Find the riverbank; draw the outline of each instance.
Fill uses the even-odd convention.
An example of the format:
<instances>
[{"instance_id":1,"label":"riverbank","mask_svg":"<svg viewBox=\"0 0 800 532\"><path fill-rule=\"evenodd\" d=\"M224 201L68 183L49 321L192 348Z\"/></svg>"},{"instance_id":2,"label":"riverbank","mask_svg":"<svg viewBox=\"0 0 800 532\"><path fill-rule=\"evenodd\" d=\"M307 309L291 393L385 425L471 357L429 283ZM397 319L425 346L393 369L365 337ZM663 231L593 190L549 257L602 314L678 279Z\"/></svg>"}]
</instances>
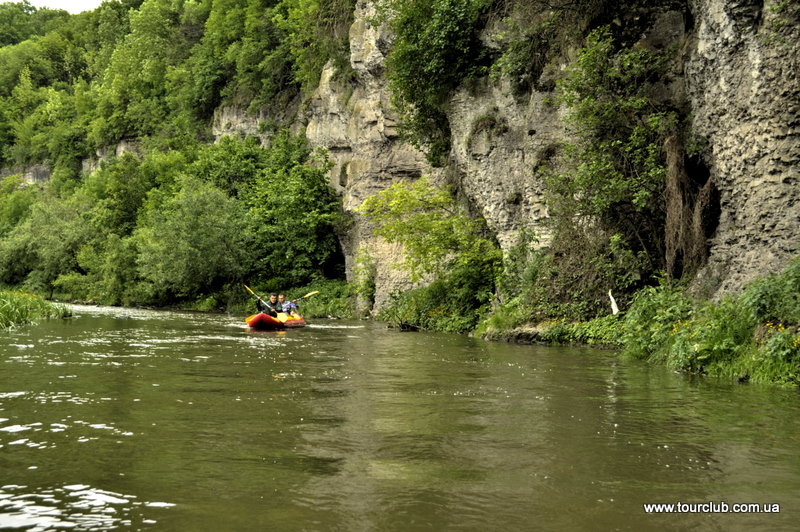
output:
<instances>
[{"instance_id":1,"label":"riverbank","mask_svg":"<svg viewBox=\"0 0 800 532\"><path fill-rule=\"evenodd\" d=\"M608 316L581 323L557 320L505 329L489 326L479 335L486 340L528 343L562 344L580 344L618 348L623 356L664 364L676 370L697 374L705 374L744 382L751 381L793 386L800 385L800 259L795 259L783 272L765 277L749 285L741 294L714 302L693 299L680 284L665 282L656 287L648 287L638 293L624 315Z\"/></svg>"},{"instance_id":2,"label":"riverbank","mask_svg":"<svg viewBox=\"0 0 800 532\"><path fill-rule=\"evenodd\" d=\"M623 347L621 343L620 335L622 328L622 316L616 315L601 318L587 322L572 322L562 319L520 326L505 330L489 327L480 334L481 338L487 341L528 344L555 345L578 345L609 349L619 349Z\"/></svg>"},{"instance_id":3,"label":"riverbank","mask_svg":"<svg viewBox=\"0 0 800 532\"><path fill-rule=\"evenodd\" d=\"M0 291L0 329L6 329L16 326L30 323L37 319L50 318L62 318L71 315L70 310L64 305L51 303L38 296L20 292Z\"/></svg>"}]
</instances>

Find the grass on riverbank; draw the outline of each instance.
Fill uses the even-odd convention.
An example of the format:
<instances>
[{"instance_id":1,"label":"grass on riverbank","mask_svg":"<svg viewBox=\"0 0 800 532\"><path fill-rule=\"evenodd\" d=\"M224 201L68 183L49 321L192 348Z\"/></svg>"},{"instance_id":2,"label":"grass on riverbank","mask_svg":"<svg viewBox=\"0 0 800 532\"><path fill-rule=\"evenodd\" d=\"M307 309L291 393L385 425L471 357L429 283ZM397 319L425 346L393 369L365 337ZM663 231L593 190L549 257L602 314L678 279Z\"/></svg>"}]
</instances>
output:
<instances>
[{"instance_id":1,"label":"grass on riverbank","mask_svg":"<svg viewBox=\"0 0 800 532\"><path fill-rule=\"evenodd\" d=\"M620 347L623 356L660 363L681 371L747 381L792 385L800 385L800 258L796 258L783 272L765 277L751 284L739 295L716 302L696 301L689 297L680 284L664 282L660 286L645 288L638 293L624 316L608 316L582 323L574 323L563 320L545 321L534 328L536 341L565 344L574 343ZM502 337L503 331L497 329L498 320L490 321L483 336L496 338Z\"/></svg>"},{"instance_id":2,"label":"grass on riverbank","mask_svg":"<svg viewBox=\"0 0 800 532\"><path fill-rule=\"evenodd\" d=\"M36 319L47 318L60 318L69 316L72 312L64 305L51 303L38 296L19 292L0 291L0 330L24 324L30 323Z\"/></svg>"}]
</instances>

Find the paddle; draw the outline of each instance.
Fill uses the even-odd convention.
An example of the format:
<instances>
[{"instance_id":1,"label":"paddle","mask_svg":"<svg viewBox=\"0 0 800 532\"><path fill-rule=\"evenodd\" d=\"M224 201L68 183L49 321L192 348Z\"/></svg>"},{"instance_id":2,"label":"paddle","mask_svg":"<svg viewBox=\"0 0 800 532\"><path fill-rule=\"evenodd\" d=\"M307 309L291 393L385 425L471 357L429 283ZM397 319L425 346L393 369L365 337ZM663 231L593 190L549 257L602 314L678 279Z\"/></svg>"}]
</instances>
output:
<instances>
[{"instance_id":1,"label":"paddle","mask_svg":"<svg viewBox=\"0 0 800 532\"><path fill-rule=\"evenodd\" d=\"M292 304L293 303L299 300L304 299L317 294L319 293L319 290L316 290L311 292L299 298L292 300ZM284 321L285 323L285 320L281 320ZM294 311L295 310L291 311L294 312Z\"/></svg>"},{"instance_id":2,"label":"paddle","mask_svg":"<svg viewBox=\"0 0 800 532\"><path fill-rule=\"evenodd\" d=\"M249 293L259 299L263 299L259 296L251 289L246 285L243 285Z\"/></svg>"},{"instance_id":3,"label":"paddle","mask_svg":"<svg viewBox=\"0 0 800 532\"><path fill-rule=\"evenodd\" d=\"M258 295L249 287L245 284L246 285L243 285L249 293L258 299L262 301L264 300ZM258 315L257 313L246 318L245 321L249 323L254 317ZM283 316L287 318L282 320L280 321L284 322L289 318L284 314ZM280 314L282 314L283 313L279 313L278 318L280 320Z\"/></svg>"},{"instance_id":4,"label":"paddle","mask_svg":"<svg viewBox=\"0 0 800 532\"><path fill-rule=\"evenodd\" d=\"M319 290L315 290L315 291L310 292L298 299L304 299L319 293Z\"/></svg>"}]
</instances>

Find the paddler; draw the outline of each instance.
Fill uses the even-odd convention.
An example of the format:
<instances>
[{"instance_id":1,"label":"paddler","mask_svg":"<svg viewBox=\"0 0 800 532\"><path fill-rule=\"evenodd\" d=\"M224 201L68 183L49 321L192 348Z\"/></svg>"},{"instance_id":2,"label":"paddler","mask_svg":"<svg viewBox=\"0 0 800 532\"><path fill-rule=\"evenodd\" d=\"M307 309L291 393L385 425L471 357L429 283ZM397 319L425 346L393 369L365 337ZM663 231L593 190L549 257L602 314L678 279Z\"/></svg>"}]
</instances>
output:
<instances>
[{"instance_id":1,"label":"paddler","mask_svg":"<svg viewBox=\"0 0 800 532\"><path fill-rule=\"evenodd\" d=\"M256 307L258 311L263 312L273 317L277 317L278 313L284 312L282 304L278 300L278 295L275 293L271 293L267 302L263 301L259 296L256 301Z\"/></svg>"}]
</instances>

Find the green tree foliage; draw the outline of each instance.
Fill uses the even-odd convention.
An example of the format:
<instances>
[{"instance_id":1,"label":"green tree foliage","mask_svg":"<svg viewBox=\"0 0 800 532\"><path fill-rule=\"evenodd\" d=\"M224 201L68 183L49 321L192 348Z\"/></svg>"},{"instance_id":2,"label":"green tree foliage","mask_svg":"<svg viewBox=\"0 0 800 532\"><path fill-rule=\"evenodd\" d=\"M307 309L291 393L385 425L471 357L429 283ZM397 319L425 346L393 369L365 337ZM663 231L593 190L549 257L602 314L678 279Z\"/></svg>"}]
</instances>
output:
<instances>
[{"instance_id":1,"label":"green tree foliage","mask_svg":"<svg viewBox=\"0 0 800 532\"><path fill-rule=\"evenodd\" d=\"M91 138L98 145L106 144L127 136L140 136L152 134L169 116L169 110L166 104L166 82L168 70L184 60L188 44L178 22L180 10L175 3L165 0L146 0L137 12L131 15L131 31L113 52L108 68L104 71L102 83L98 89L98 117L93 121Z\"/></svg>"},{"instance_id":2,"label":"green tree foliage","mask_svg":"<svg viewBox=\"0 0 800 532\"><path fill-rule=\"evenodd\" d=\"M393 94L393 102L401 114L403 131L407 139L419 147L426 148L429 161L440 166L450 149L450 128L446 113L446 101L451 92L467 78L484 73L484 67L488 65L487 56L479 38L482 17L491 2L485 0L434 0L427 2L418 2L411 0L388 0L388 7L393 13L391 24L397 36L387 61L387 74Z\"/></svg>"},{"instance_id":3,"label":"green tree foliage","mask_svg":"<svg viewBox=\"0 0 800 532\"><path fill-rule=\"evenodd\" d=\"M255 138L237 139L225 135L218 143L199 148L195 159L187 168L187 173L211 183L224 191L231 196L238 196L241 189L251 184L258 173L268 165L269 150L264 150Z\"/></svg>"},{"instance_id":4,"label":"green tree foliage","mask_svg":"<svg viewBox=\"0 0 800 532\"><path fill-rule=\"evenodd\" d=\"M410 273L414 282L428 276L439 277L452 270L479 264L493 268L498 257L497 245L481 236L484 227L481 221L469 217L458 206L448 190L435 187L424 177L412 183L400 182L366 199L357 210L376 225L374 232L388 241L401 243L405 249L403 269ZM487 272L493 278L492 269Z\"/></svg>"},{"instance_id":5,"label":"green tree foliage","mask_svg":"<svg viewBox=\"0 0 800 532\"><path fill-rule=\"evenodd\" d=\"M264 285L271 282L273 289L285 289L323 278L343 278L343 260L335 231L341 218L339 200L327 184L328 164L323 156L312 155L304 139L280 132L266 150L253 139L223 138L219 144L165 151L144 148L141 157L129 153L104 161L96 171L58 194L23 185L19 178L4 178L0 193L0 283L19 285L48 294L54 291L66 297L112 304L164 304L205 300L211 295L240 290L239 282Z\"/></svg>"},{"instance_id":6,"label":"green tree foliage","mask_svg":"<svg viewBox=\"0 0 800 532\"><path fill-rule=\"evenodd\" d=\"M257 241L256 254L261 278L283 286L297 286L309 282L315 277L339 278L343 276L341 253L336 231L341 222L341 209L338 198L328 184L327 173L330 167L326 157L311 152L306 140L284 132L274 137L267 153L266 167L259 172L243 197L251 212L251 229Z\"/></svg>"},{"instance_id":7,"label":"green tree foliage","mask_svg":"<svg viewBox=\"0 0 800 532\"><path fill-rule=\"evenodd\" d=\"M69 14L64 10L44 8L35 8L26 0L18 2L0 2L0 46L6 46L16 44L35 36L41 36L58 27L68 18Z\"/></svg>"},{"instance_id":8,"label":"green tree foliage","mask_svg":"<svg viewBox=\"0 0 800 532\"><path fill-rule=\"evenodd\" d=\"M104 2L95 10L82 13L71 18L68 25L76 45L83 49L88 66L89 74L93 79L100 76L108 66L115 48L121 43L130 32L130 15L138 8L142 1L123 0L112 2Z\"/></svg>"},{"instance_id":9,"label":"green tree foliage","mask_svg":"<svg viewBox=\"0 0 800 532\"><path fill-rule=\"evenodd\" d=\"M355 0L295 0L290 2L284 1L275 16L275 24L284 31L287 37L288 47L294 59L294 77L308 95L316 88L323 68L328 61L333 61L340 71L349 71L349 43L348 32L353 19Z\"/></svg>"},{"instance_id":10,"label":"green tree foliage","mask_svg":"<svg viewBox=\"0 0 800 532\"><path fill-rule=\"evenodd\" d=\"M33 187L23 186L20 176L9 176L0 179L0 239L22 221L28 214L37 197L37 190Z\"/></svg>"},{"instance_id":11,"label":"green tree foliage","mask_svg":"<svg viewBox=\"0 0 800 532\"><path fill-rule=\"evenodd\" d=\"M211 113L221 105L232 104L258 110L268 107L288 115L302 86L310 94L326 61L347 65L347 36L354 0L116 0L79 15L35 9L26 2L0 4L0 163L5 166L48 165L53 173L45 192L23 185L19 179L4 179L0 188L0 282L109 303L160 303L204 297L246 277L253 282L307 283L324 276L341 278L343 261L335 229L341 218L338 198L327 185L328 161L311 153L303 140L278 132L266 150L257 139L224 139L209 145ZM86 159L109 150L117 141L137 137L138 153L103 159L96 170L83 175Z\"/></svg>"},{"instance_id":12,"label":"green tree foliage","mask_svg":"<svg viewBox=\"0 0 800 532\"><path fill-rule=\"evenodd\" d=\"M146 171L141 160L128 152L121 157L112 159L102 164L100 168L86 179L82 186L82 191L88 195L92 204L92 221L100 233L112 233L122 236L128 236L136 226L139 212L149 192L156 184L156 176Z\"/></svg>"},{"instance_id":13,"label":"green tree foliage","mask_svg":"<svg viewBox=\"0 0 800 532\"><path fill-rule=\"evenodd\" d=\"M607 291L612 288L623 300L665 264L665 207L663 198L666 172L663 139L677 127L677 117L647 96L650 85L663 70L667 57L638 46L618 48L608 28L601 28L590 33L576 60L558 86L560 98L569 111L568 120L577 142L564 147L565 169L545 175L553 236L552 271L547 292L555 304L567 304L558 314L585 320L607 309Z\"/></svg>"},{"instance_id":14,"label":"green tree foliage","mask_svg":"<svg viewBox=\"0 0 800 532\"><path fill-rule=\"evenodd\" d=\"M677 117L659 108L647 94L649 82L655 81L663 66L664 57L640 47L617 50L610 32L605 28L591 32L577 60L559 86L562 100L570 110L570 124L580 140L570 151L577 163L570 171L554 177L548 184L555 193L550 205L567 210L569 216L595 217L602 227L624 234L629 242L635 242L656 260L663 249L663 193L665 180L663 138L677 126Z\"/></svg>"},{"instance_id":15,"label":"green tree foliage","mask_svg":"<svg viewBox=\"0 0 800 532\"><path fill-rule=\"evenodd\" d=\"M51 195L44 195L30 208L30 214L0 241L0 282L12 285L21 284L28 289L52 295L53 283L61 272L72 271L77 268L77 251L91 236L91 226L87 224L84 214L88 211L88 206L82 197L75 197L65 201Z\"/></svg>"},{"instance_id":16,"label":"green tree foliage","mask_svg":"<svg viewBox=\"0 0 800 532\"><path fill-rule=\"evenodd\" d=\"M484 228L482 222L466 215L452 197L448 190L433 187L425 177L413 183L400 182L366 199L357 210L375 224L374 232L388 241L403 244L404 251L403 269L410 273L412 280L432 280L426 287L398 294L386 312L386 317L393 321L429 329L463 331L473 329L490 299L501 261L501 253L497 245L483 236Z\"/></svg>"},{"instance_id":17,"label":"green tree foliage","mask_svg":"<svg viewBox=\"0 0 800 532\"><path fill-rule=\"evenodd\" d=\"M151 298L162 303L177 298L190 299L222 288L225 283L240 281L248 266L247 249L245 245L245 232L248 222L243 206L212 185L187 177L176 195L163 198L156 194L133 235L139 252L137 263Z\"/></svg>"},{"instance_id":18,"label":"green tree foliage","mask_svg":"<svg viewBox=\"0 0 800 532\"><path fill-rule=\"evenodd\" d=\"M71 16L63 12L33 9L29 4L3 3L0 12L0 32L7 30L6 46L0 46L0 136L4 164L48 163L60 179L76 179L80 171L80 159L90 156L94 148L103 148L125 138L151 136L164 147L174 148L209 138L208 126L214 110L222 104L233 104L253 111L271 108L279 121L287 118L301 86L308 95L316 85L322 66L331 59L344 70L347 62L347 30L352 18L354 0L126 0L104 3L94 11Z\"/></svg>"}]
</instances>

